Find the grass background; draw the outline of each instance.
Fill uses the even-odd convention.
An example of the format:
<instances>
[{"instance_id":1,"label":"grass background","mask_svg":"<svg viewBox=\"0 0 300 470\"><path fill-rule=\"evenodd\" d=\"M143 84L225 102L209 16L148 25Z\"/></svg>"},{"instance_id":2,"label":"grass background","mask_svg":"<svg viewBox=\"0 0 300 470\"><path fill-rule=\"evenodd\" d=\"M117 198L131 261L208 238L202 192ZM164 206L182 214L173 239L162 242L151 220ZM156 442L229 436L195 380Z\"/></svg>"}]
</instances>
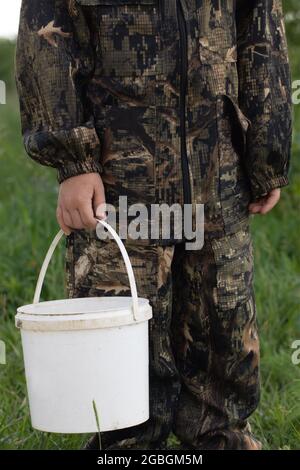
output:
<instances>
[{"instance_id":1,"label":"grass background","mask_svg":"<svg viewBox=\"0 0 300 470\"><path fill-rule=\"evenodd\" d=\"M33 430L30 425L19 332L14 327L14 316L17 306L31 302L40 266L51 239L58 229L55 217L56 200L58 191L55 172L37 165L25 155L20 135L19 113L13 77L14 53L15 42L0 40L0 79L7 83L7 105L0 105L0 166L1 170L0 203L0 339L5 341L7 350L7 364L0 367L0 449L79 449L87 436L48 434ZM300 132L299 106L294 106L294 143L289 186L283 190L280 204L269 215L253 217L252 227L255 249L255 284L261 342L262 390L261 404L250 420L254 430L263 443L265 449L300 449L300 367L292 364L292 342L300 337L299 299L300 295L300 243L299 220L300 184L299 176ZM300 79L300 29L298 0L285 1L288 38L293 79ZM61 244L49 269L42 299L60 298L64 295L63 278L64 248Z\"/></svg>"}]
</instances>

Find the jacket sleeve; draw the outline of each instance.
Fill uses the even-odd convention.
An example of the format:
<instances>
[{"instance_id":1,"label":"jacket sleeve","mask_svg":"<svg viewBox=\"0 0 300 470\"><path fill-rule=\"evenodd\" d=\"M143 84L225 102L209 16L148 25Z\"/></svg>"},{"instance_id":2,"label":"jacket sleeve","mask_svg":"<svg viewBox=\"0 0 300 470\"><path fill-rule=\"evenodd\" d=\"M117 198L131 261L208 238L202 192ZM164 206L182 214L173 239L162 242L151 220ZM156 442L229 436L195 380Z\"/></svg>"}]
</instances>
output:
<instances>
[{"instance_id":1,"label":"jacket sleeve","mask_svg":"<svg viewBox=\"0 0 300 470\"><path fill-rule=\"evenodd\" d=\"M271 190L289 184L288 176L290 161L292 134L292 121L291 78L284 21L281 0L253 0L249 1L237 0L236 20L237 30L237 47L239 86L239 106L252 123L247 131L247 142L246 167L251 185L254 200L258 199Z\"/></svg>"},{"instance_id":2,"label":"jacket sleeve","mask_svg":"<svg viewBox=\"0 0 300 470\"><path fill-rule=\"evenodd\" d=\"M20 107L22 134L25 149L29 156L43 165L58 168L58 182L75 175L92 172L102 172L102 166L100 162L100 141L94 126L93 117L86 99L86 86L93 72L93 52L90 39L90 33L83 14L79 6L74 10L74 3L69 0L22 0L21 12L15 58L15 75Z\"/></svg>"}]
</instances>

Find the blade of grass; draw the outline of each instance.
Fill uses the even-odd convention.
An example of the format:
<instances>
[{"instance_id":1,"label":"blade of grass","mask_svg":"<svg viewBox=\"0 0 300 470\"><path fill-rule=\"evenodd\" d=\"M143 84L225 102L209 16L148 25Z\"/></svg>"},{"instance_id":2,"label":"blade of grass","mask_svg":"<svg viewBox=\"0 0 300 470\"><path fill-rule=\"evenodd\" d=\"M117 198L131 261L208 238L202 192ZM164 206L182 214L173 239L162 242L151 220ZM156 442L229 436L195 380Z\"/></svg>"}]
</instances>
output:
<instances>
[{"instance_id":1,"label":"blade of grass","mask_svg":"<svg viewBox=\"0 0 300 470\"><path fill-rule=\"evenodd\" d=\"M98 433L99 445L99 449L102 450L101 436L100 429L100 423L99 416L97 408L95 401L94 399L93 402L93 408L95 416L96 422Z\"/></svg>"}]
</instances>

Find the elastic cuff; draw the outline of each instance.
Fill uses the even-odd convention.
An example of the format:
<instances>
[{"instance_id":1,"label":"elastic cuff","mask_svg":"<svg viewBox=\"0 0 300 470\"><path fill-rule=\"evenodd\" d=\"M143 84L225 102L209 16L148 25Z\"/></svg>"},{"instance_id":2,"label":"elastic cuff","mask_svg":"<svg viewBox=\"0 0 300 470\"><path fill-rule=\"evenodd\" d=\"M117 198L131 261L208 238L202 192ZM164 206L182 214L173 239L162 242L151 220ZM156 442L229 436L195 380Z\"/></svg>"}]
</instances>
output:
<instances>
[{"instance_id":1,"label":"elastic cuff","mask_svg":"<svg viewBox=\"0 0 300 470\"><path fill-rule=\"evenodd\" d=\"M59 183L61 183L68 178L82 174L93 173L95 172L101 174L103 170L102 164L98 161L92 160L86 161L68 162L58 168L58 174L57 178Z\"/></svg>"},{"instance_id":2,"label":"elastic cuff","mask_svg":"<svg viewBox=\"0 0 300 470\"><path fill-rule=\"evenodd\" d=\"M261 186L252 187L252 191L254 199L255 200L259 199L270 192L271 190L279 188L285 186L289 184L289 180L287 175L279 175L281 176L276 176L264 182L265 183Z\"/></svg>"}]
</instances>

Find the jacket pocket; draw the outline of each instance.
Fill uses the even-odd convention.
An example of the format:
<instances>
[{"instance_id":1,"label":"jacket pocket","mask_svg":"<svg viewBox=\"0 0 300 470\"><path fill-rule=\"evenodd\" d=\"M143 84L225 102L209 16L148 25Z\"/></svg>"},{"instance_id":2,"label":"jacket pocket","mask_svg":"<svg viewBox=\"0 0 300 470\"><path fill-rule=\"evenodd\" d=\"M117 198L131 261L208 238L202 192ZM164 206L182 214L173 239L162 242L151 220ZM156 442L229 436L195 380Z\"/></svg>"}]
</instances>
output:
<instances>
[{"instance_id":1,"label":"jacket pocket","mask_svg":"<svg viewBox=\"0 0 300 470\"><path fill-rule=\"evenodd\" d=\"M245 157L247 146L247 133L251 122L249 118L247 118L240 108L236 99L229 95L225 94L221 94L216 98L222 106L223 103L223 115L225 118L228 117L231 123L231 140L234 148L239 155L243 158Z\"/></svg>"},{"instance_id":2,"label":"jacket pocket","mask_svg":"<svg viewBox=\"0 0 300 470\"><path fill-rule=\"evenodd\" d=\"M141 77L154 76L157 72L157 68L160 38L159 33L160 18L158 4L158 0L77 0L79 4L88 9L94 7L91 16L91 21L95 30L97 59L101 62L101 73L103 77L117 78L120 77Z\"/></svg>"}]
</instances>

